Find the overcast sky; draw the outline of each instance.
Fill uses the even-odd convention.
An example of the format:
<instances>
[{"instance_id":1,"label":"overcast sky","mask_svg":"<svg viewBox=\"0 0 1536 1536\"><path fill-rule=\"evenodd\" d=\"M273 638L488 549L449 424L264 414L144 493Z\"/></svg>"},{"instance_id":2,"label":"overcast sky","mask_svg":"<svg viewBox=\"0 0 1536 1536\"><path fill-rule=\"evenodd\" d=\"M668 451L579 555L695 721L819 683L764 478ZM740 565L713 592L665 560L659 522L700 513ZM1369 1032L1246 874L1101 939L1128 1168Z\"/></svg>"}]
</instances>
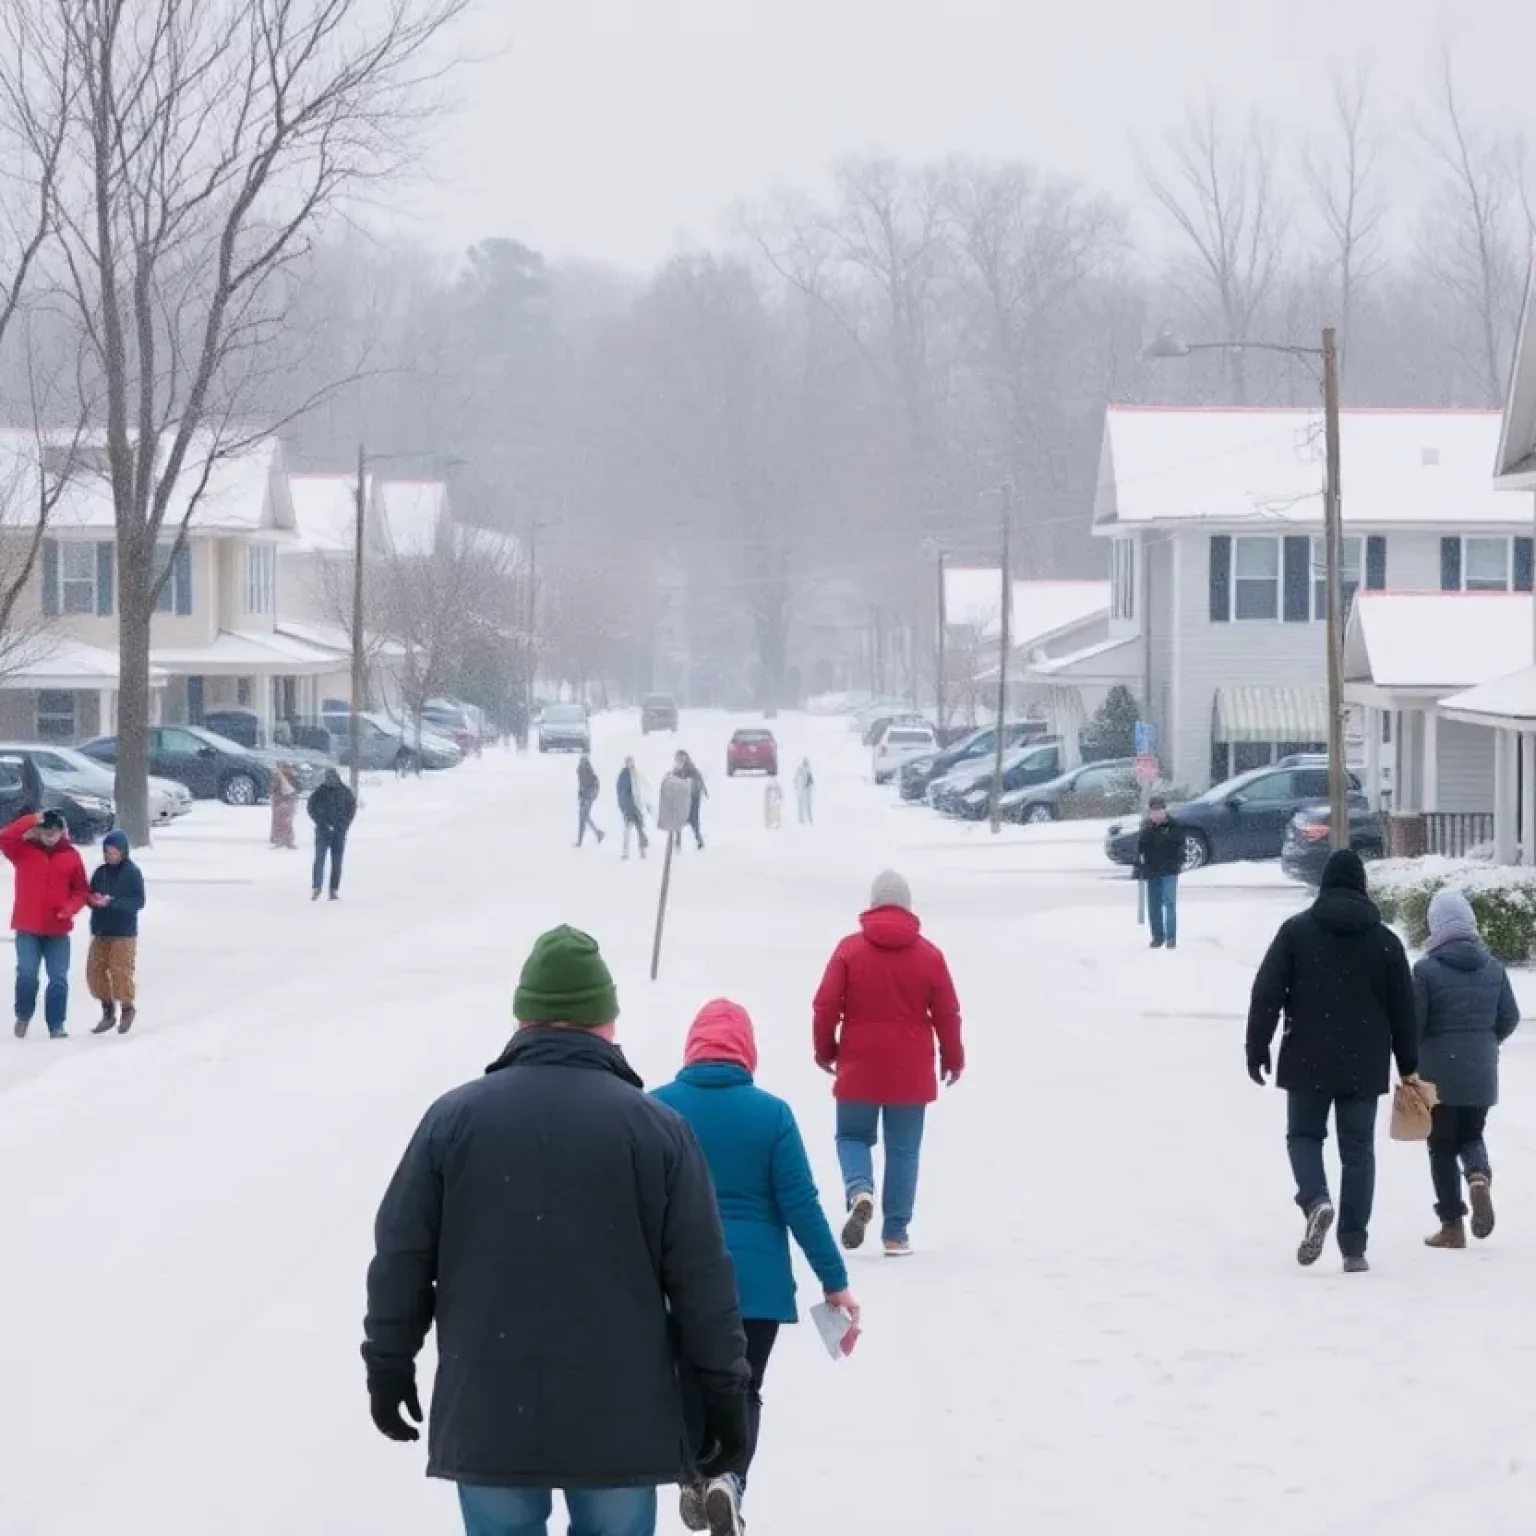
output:
<instances>
[{"instance_id":1,"label":"overcast sky","mask_svg":"<svg viewBox=\"0 0 1536 1536\"><path fill-rule=\"evenodd\" d=\"M788 187L819 189L838 155L879 147L913 159L960 152L1025 159L1082 176L1132 202L1139 198L1135 152L1210 93L1239 113L1251 103L1299 127L1320 113L1330 64L1369 61L1377 91L1403 115L1424 97L1442 35L1450 37L1466 102L1536 136L1536 5L1529 0L1483 0L1452 7L1439 0L482 0L468 34L473 48L506 50L455 78L456 113L441 132L428 176L404 191L402 212L421 240L451 251L493 234L519 238L552 256L581 255L641 269L680 248L719 239L730 205Z\"/></svg>"}]
</instances>

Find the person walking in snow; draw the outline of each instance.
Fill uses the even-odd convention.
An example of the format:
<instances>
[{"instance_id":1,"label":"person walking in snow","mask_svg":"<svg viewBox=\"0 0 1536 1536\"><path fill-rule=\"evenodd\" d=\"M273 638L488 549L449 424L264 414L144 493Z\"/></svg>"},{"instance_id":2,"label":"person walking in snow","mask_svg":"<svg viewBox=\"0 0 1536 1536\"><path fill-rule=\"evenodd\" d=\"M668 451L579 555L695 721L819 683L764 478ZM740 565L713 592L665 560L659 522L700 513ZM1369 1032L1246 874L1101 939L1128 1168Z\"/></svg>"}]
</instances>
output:
<instances>
[{"instance_id":1,"label":"person walking in snow","mask_svg":"<svg viewBox=\"0 0 1536 1536\"><path fill-rule=\"evenodd\" d=\"M517 1033L484 1075L440 1097L421 1120L377 1213L363 1348L373 1424L392 1441L416 1441L421 1413L414 1366L430 1326L438 1329L437 1372L428 1437L428 1475L456 1482L467 1536L545 1536L555 1490L563 1490L572 1530L584 1536L654 1536L658 1487L694 1474L712 1480L743 1468L748 1442L746 1343L736 1298L736 1282L704 1156L684 1120L648 1095L613 1039L620 1004L596 940L565 926L540 936L525 962L513 1001ZM696 1469L685 1465L680 1369L700 1384L705 1453Z\"/></svg>"},{"instance_id":2,"label":"person walking in snow","mask_svg":"<svg viewBox=\"0 0 1536 1536\"><path fill-rule=\"evenodd\" d=\"M644 785L632 756L627 756L616 782L616 793L622 821L622 858L627 860L630 855L631 832L637 836L640 859L645 859L648 847L644 810Z\"/></svg>"},{"instance_id":3,"label":"person walking in snow","mask_svg":"<svg viewBox=\"0 0 1536 1536\"><path fill-rule=\"evenodd\" d=\"M1177 948L1177 881L1183 867L1186 830L1169 816L1164 797L1154 795L1148 800L1147 815L1138 835L1133 876L1144 883L1144 893L1153 949Z\"/></svg>"},{"instance_id":4,"label":"person walking in snow","mask_svg":"<svg viewBox=\"0 0 1536 1536\"><path fill-rule=\"evenodd\" d=\"M315 827L315 856L312 875L312 900L319 900L325 878L327 854L330 862L329 900L338 901L343 861L348 834L357 810L356 800L335 769L326 769L321 785L311 793L308 802L308 813Z\"/></svg>"},{"instance_id":5,"label":"person walking in snow","mask_svg":"<svg viewBox=\"0 0 1536 1536\"><path fill-rule=\"evenodd\" d=\"M776 777L770 777L764 785L764 814L765 826L771 830L778 830L782 823L782 814L783 796L782 789Z\"/></svg>"},{"instance_id":6,"label":"person walking in snow","mask_svg":"<svg viewBox=\"0 0 1536 1536\"><path fill-rule=\"evenodd\" d=\"M271 806L270 844L273 849L296 849L294 819L299 792L287 762L280 762L274 768L270 792Z\"/></svg>"},{"instance_id":7,"label":"person walking in snow","mask_svg":"<svg viewBox=\"0 0 1536 1536\"><path fill-rule=\"evenodd\" d=\"M51 1039L65 1039L69 992L70 936L74 920L85 905L91 889L78 851L69 839L65 822L59 810L25 813L0 830L0 854L14 867L14 899L11 925L15 936L16 969L14 1034L24 1039L35 1012L40 974L46 967L45 1022Z\"/></svg>"},{"instance_id":8,"label":"person walking in snow","mask_svg":"<svg viewBox=\"0 0 1536 1536\"><path fill-rule=\"evenodd\" d=\"M935 1046L943 1079L950 1087L959 1081L965 1065L960 1009L944 954L922 935L907 881L889 869L874 879L869 908L859 917L860 931L842 940L831 958L812 1005L816 1064L835 1077L836 1143L848 1210L841 1241L849 1249L860 1247L874 1212L873 1150L882 1127L885 1135L885 1176L881 1191L882 1235L887 1256L910 1254L909 1225L913 1214L927 1105L936 1099Z\"/></svg>"},{"instance_id":9,"label":"person walking in snow","mask_svg":"<svg viewBox=\"0 0 1536 1536\"><path fill-rule=\"evenodd\" d=\"M103 861L91 875L89 895L91 940L87 961L87 983L91 994L102 1006L102 1016L91 1033L104 1035L115 1027L121 1035L128 1033L136 1019L136 988L135 977L139 914L145 905L146 895L142 872L131 856L129 838L120 830L112 830L103 839Z\"/></svg>"},{"instance_id":10,"label":"person walking in snow","mask_svg":"<svg viewBox=\"0 0 1536 1536\"><path fill-rule=\"evenodd\" d=\"M1296 1260L1303 1265L1315 1264L1336 1218L1322 1156L1331 1111L1337 1132L1342 1173L1337 1238L1346 1273L1364 1272L1375 1181L1375 1128L1380 1097L1388 1091L1390 1062L1394 1056L1403 1081L1417 1081L1418 1048L1412 979L1403 947L1369 898L1364 867L1357 852L1345 848L1329 855L1313 905L1282 923L1253 981L1246 1040L1248 1075L1261 1088L1272 1069L1271 1044L1281 1016L1285 1022L1274 1083L1287 1094L1287 1149L1305 1225Z\"/></svg>"},{"instance_id":11,"label":"person walking in snow","mask_svg":"<svg viewBox=\"0 0 1536 1536\"><path fill-rule=\"evenodd\" d=\"M1419 1071L1438 1091L1427 1150L1441 1228L1425 1241L1431 1249L1465 1249L1467 1205L1462 1192L1463 1173L1471 1206L1472 1235L1481 1240L1490 1236L1496 1223L1491 1193L1492 1171L1484 1137L1488 1111L1497 1104L1500 1047L1520 1023L1520 1013L1506 970L1483 945L1473 909L1462 892L1442 888L1431 899L1428 910L1429 936L1425 953L1412 969L1419 1038Z\"/></svg>"},{"instance_id":12,"label":"person walking in snow","mask_svg":"<svg viewBox=\"0 0 1536 1536\"><path fill-rule=\"evenodd\" d=\"M606 836L592 820L592 814L600 789L600 782L586 753L579 757L577 768L578 807L578 825L577 848L582 847L586 831L591 830L600 846Z\"/></svg>"},{"instance_id":13,"label":"person walking in snow","mask_svg":"<svg viewBox=\"0 0 1536 1536\"><path fill-rule=\"evenodd\" d=\"M750 1373L746 1451L739 1472L710 1480L683 1483L679 1514L688 1530L735 1536L741 1531L740 1506L758 1440L764 1374L781 1326L798 1322L789 1241L793 1236L820 1283L826 1300L858 1324L860 1309L848 1286L848 1275L820 1202L797 1121L788 1103L754 1086L759 1056L752 1022L744 1007L723 998L705 1004L691 1025L684 1048L684 1066L675 1081L653 1091L653 1096L683 1117L695 1134L708 1164L734 1268ZM681 1382L691 1443L698 1444L702 1434L698 1383L690 1373Z\"/></svg>"},{"instance_id":14,"label":"person walking in snow","mask_svg":"<svg viewBox=\"0 0 1536 1536\"><path fill-rule=\"evenodd\" d=\"M813 824L813 806L814 778L808 757L802 759L795 773L793 780L797 803L798 822L802 825Z\"/></svg>"},{"instance_id":15,"label":"person walking in snow","mask_svg":"<svg viewBox=\"0 0 1536 1536\"><path fill-rule=\"evenodd\" d=\"M697 849L702 850L704 843L701 830L701 815L702 801L709 794L702 775L686 750L679 750L675 756L673 773L688 782L690 789L690 811L688 825L694 834ZM681 851L681 838L679 834L676 846Z\"/></svg>"}]
</instances>

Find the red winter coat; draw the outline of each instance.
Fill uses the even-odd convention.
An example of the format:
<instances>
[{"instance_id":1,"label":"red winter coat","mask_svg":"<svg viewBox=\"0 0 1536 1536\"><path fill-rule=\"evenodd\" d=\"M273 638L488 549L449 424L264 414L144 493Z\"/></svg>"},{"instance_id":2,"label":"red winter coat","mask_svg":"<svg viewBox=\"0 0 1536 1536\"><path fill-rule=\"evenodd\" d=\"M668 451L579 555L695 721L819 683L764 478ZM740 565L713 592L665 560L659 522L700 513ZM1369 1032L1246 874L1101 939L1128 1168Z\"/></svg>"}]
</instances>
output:
<instances>
[{"instance_id":1,"label":"red winter coat","mask_svg":"<svg viewBox=\"0 0 1536 1536\"><path fill-rule=\"evenodd\" d=\"M868 910L860 916L861 932L842 940L831 958L813 1005L815 1053L819 1065L836 1068L835 1095L840 1100L880 1104L930 1103L938 1096L934 1056L937 1039L940 1067L945 1073L962 1071L965 1062L958 1001L942 951L921 936L919 919L902 908L887 906Z\"/></svg>"},{"instance_id":2,"label":"red winter coat","mask_svg":"<svg viewBox=\"0 0 1536 1536\"><path fill-rule=\"evenodd\" d=\"M69 935L75 917L87 903L90 888L80 854L65 836L51 849L26 839L25 834L40 821L39 815L27 813L0 830L0 852L15 868L15 889L11 925L14 931L47 937Z\"/></svg>"}]
</instances>

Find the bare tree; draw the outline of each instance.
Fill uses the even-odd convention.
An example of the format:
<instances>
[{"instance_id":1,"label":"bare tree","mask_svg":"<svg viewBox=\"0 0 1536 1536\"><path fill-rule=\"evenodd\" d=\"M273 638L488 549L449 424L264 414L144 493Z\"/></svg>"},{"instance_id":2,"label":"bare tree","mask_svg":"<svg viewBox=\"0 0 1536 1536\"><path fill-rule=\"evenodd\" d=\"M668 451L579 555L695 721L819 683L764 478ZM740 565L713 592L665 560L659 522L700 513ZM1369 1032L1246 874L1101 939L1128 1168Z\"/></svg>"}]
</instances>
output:
<instances>
[{"instance_id":1,"label":"bare tree","mask_svg":"<svg viewBox=\"0 0 1536 1536\"><path fill-rule=\"evenodd\" d=\"M55 198L61 268L100 373L118 551L120 660L118 810L130 835L146 837L150 623L167 568L155 553L165 531L183 541L217 464L314 401L275 401L269 349L279 334L294 264L349 193L397 166L432 104L431 84L444 68L436 45L469 0L14 0L2 0L15 49L0 61L0 96L32 143L45 142L48 104L68 103Z\"/></svg>"},{"instance_id":2,"label":"bare tree","mask_svg":"<svg viewBox=\"0 0 1536 1536\"><path fill-rule=\"evenodd\" d=\"M1221 330L1218 340L1240 342L1253 340L1253 326L1281 271L1285 256L1287 207L1278 182L1273 131L1255 114L1239 137L1229 138L1213 101L1189 116L1181 129L1168 135L1168 169L1161 173L1144 157L1140 166L1148 188L1188 248L1172 261L1172 277L1206 322ZM1247 363L1241 349L1225 353L1235 403L1246 403L1248 395Z\"/></svg>"}]
</instances>

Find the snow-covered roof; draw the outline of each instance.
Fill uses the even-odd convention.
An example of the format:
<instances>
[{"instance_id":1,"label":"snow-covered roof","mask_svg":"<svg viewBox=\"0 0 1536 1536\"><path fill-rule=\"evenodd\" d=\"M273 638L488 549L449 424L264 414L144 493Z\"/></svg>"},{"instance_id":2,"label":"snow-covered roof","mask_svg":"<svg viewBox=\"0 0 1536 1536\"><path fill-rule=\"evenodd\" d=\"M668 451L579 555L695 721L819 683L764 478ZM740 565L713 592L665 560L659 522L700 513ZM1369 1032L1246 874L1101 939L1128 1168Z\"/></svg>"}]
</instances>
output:
<instances>
[{"instance_id":1,"label":"snow-covered roof","mask_svg":"<svg viewBox=\"0 0 1536 1536\"><path fill-rule=\"evenodd\" d=\"M1359 592L1352 607L1345 638L1344 671L1347 682L1372 684L1379 688L1409 690L1461 689L1483 683L1528 663L1532 660L1532 596L1526 593L1480 592Z\"/></svg>"},{"instance_id":2,"label":"snow-covered roof","mask_svg":"<svg viewBox=\"0 0 1536 1536\"><path fill-rule=\"evenodd\" d=\"M1495 467L1496 482L1501 489L1536 489L1536 253L1533 253L1517 331L1510 381L1503 414Z\"/></svg>"},{"instance_id":3,"label":"snow-covered roof","mask_svg":"<svg viewBox=\"0 0 1536 1536\"><path fill-rule=\"evenodd\" d=\"M289 492L293 507L297 540L286 549L294 553L351 554L355 547L356 521L356 480L354 476L341 474L306 474L288 476ZM370 477L365 483L365 495L372 496L373 483Z\"/></svg>"},{"instance_id":4,"label":"snow-covered roof","mask_svg":"<svg viewBox=\"0 0 1536 1536\"><path fill-rule=\"evenodd\" d=\"M438 480L382 480L379 485L378 503L389 548L400 557L428 556L435 548L440 529L449 515L446 483Z\"/></svg>"},{"instance_id":5,"label":"snow-covered roof","mask_svg":"<svg viewBox=\"0 0 1536 1536\"><path fill-rule=\"evenodd\" d=\"M1462 692L1451 695L1438 702L1438 712L1451 718L1473 724L1522 726L1527 727L1536 719L1536 667L1527 667Z\"/></svg>"},{"instance_id":6,"label":"snow-covered roof","mask_svg":"<svg viewBox=\"0 0 1536 1536\"><path fill-rule=\"evenodd\" d=\"M1321 525L1323 514L1324 447L1321 409L1201 409L1113 405L1107 409L1094 514L1095 530L1108 533L1117 527L1199 522ZM1345 528L1423 526L1506 528L1530 523L1530 509L1497 494L1490 471L1498 446L1501 418L1498 412L1473 410L1344 409L1340 423L1342 506Z\"/></svg>"},{"instance_id":7,"label":"snow-covered roof","mask_svg":"<svg viewBox=\"0 0 1536 1536\"><path fill-rule=\"evenodd\" d=\"M1073 627L1107 617L1110 605L1110 585L1108 581L1015 580L1012 584L1012 639L1019 648L1032 646ZM1001 586L998 568L947 567L945 573L946 620L949 625L974 629L981 638L997 639L1000 630Z\"/></svg>"},{"instance_id":8,"label":"snow-covered roof","mask_svg":"<svg viewBox=\"0 0 1536 1536\"><path fill-rule=\"evenodd\" d=\"M1140 676L1140 638L1135 636L1119 636L1105 639L1064 655L1033 661L1027 666L1027 674L1054 680L1083 681L1094 679L1129 680Z\"/></svg>"},{"instance_id":9,"label":"snow-covered roof","mask_svg":"<svg viewBox=\"0 0 1536 1536\"><path fill-rule=\"evenodd\" d=\"M172 673L198 675L259 674L316 675L336 670L339 661L336 653L275 632L220 631L211 644L187 646L169 645L152 647L151 657L154 664Z\"/></svg>"},{"instance_id":10,"label":"snow-covered roof","mask_svg":"<svg viewBox=\"0 0 1536 1536\"><path fill-rule=\"evenodd\" d=\"M120 683L120 660L118 652L86 644L50 630L21 642L13 653L6 655L0 689L58 689L117 688ZM167 672L153 665L150 670L151 687L159 688L167 681Z\"/></svg>"},{"instance_id":11,"label":"snow-covered roof","mask_svg":"<svg viewBox=\"0 0 1536 1536\"><path fill-rule=\"evenodd\" d=\"M280 619L275 624L275 631L281 636L300 641L306 645L336 653L338 659L349 665L352 647L348 631L340 625ZM365 648L377 654L404 655L406 650L399 642L365 631Z\"/></svg>"}]
</instances>

